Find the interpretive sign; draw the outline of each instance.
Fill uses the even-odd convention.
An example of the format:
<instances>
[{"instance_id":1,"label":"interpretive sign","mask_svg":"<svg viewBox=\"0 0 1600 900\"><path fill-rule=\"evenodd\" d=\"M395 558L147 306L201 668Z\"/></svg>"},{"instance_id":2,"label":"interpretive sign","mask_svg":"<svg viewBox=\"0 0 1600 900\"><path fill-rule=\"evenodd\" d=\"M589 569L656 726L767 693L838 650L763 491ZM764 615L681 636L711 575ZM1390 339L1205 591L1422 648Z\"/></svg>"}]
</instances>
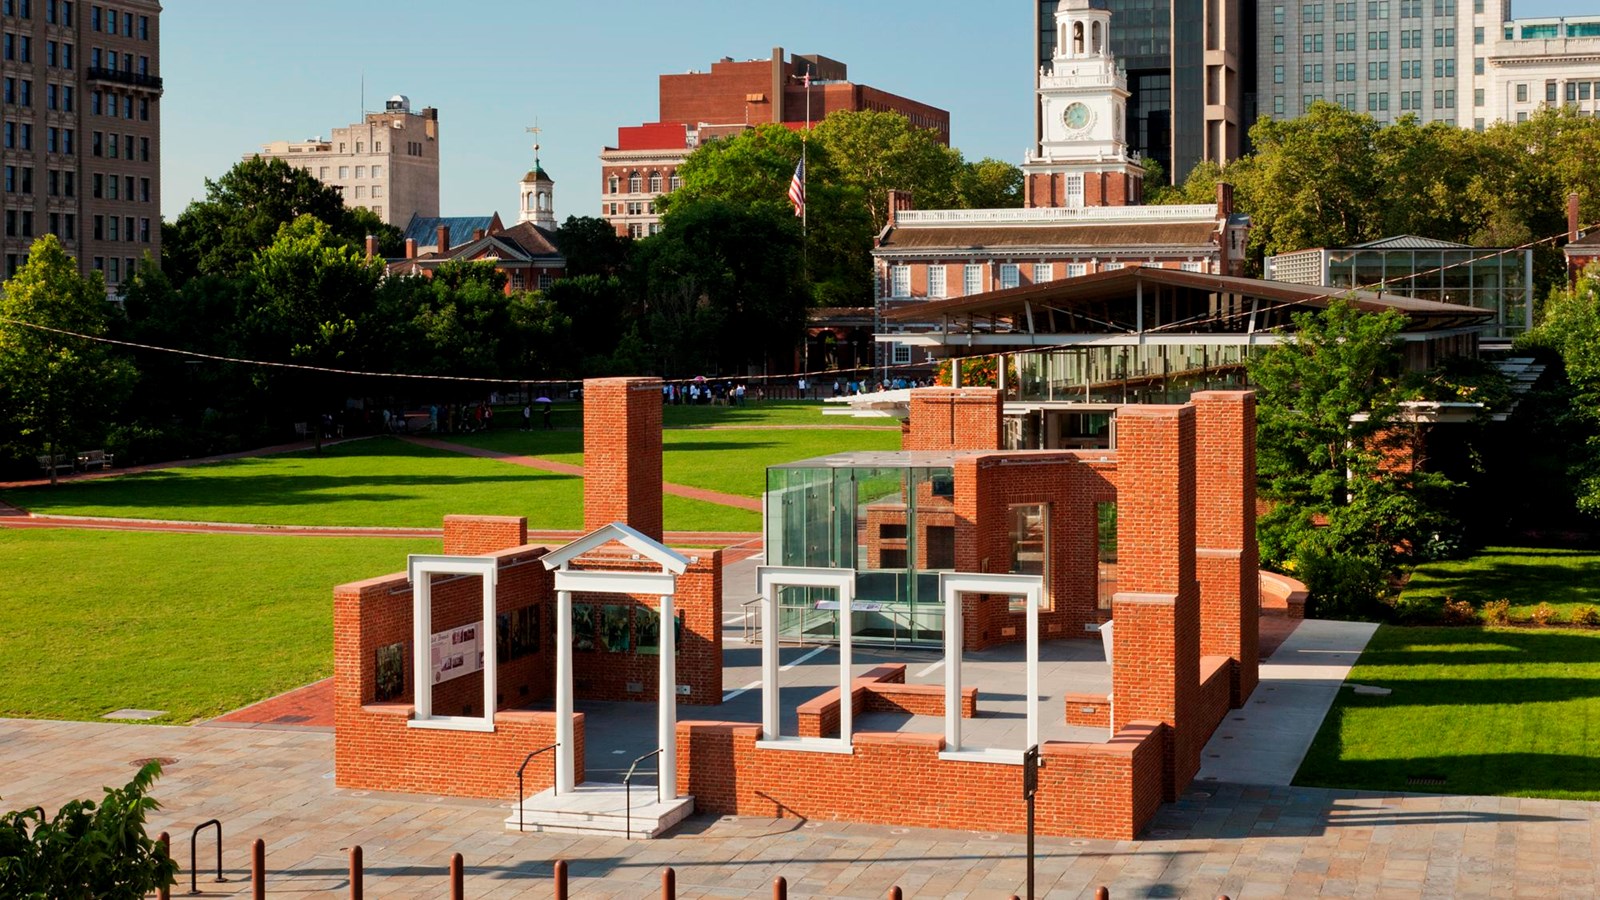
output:
<instances>
[{"instance_id":1,"label":"interpretive sign","mask_svg":"<svg viewBox=\"0 0 1600 900\"><path fill-rule=\"evenodd\" d=\"M482 640L482 622L476 622L446 631L432 634L430 638L432 681L436 685L483 669Z\"/></svg>"}]
</instances>

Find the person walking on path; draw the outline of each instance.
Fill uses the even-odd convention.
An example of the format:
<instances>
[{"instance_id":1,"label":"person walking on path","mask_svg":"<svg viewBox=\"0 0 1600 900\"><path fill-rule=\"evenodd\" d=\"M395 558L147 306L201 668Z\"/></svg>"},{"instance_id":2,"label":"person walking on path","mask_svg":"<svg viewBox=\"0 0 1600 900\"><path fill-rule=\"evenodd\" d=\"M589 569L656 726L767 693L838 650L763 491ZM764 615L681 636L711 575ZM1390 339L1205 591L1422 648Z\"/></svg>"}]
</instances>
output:
<instances>
[{"instance_id":1,"label":"person walking on path","mask_svg":"<svg viewBox=\"0 0 1600 900\"><path fill-rule=\"evenodd\" d=\"M543 406L542 412L543 426L545 430L553 430L552 417L552 403L548 401Z\"/></svg>"}]
</instances>

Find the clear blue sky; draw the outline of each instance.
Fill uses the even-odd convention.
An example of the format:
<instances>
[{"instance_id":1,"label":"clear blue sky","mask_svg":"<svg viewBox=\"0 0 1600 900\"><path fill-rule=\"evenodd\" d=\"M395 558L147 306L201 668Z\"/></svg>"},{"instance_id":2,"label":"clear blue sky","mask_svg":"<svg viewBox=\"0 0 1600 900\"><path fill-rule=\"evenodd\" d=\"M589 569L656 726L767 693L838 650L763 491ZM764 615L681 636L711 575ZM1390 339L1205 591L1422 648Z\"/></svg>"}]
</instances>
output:
<instances>
[{"instance_id":1,"label":"clear blue sky","mask_svg":"<svg viewBox=\"0 0 1600 900\"><path fill-rule=\"evenodd\" d=\"M395 92L441 111L441 211L447 215L516 213L516 182L531 161L531 138L523 128L539 120L544 166L556 181L557 216L598 213L600 188L597 153L615 138L616 127L655 120L658 74L708 68L716 58L766 58L775 45L799 53L818 53L848 63L851 79L950 110L953 142L971 160L989 155L1019 163L1031 137L1032 0L814 0L805 4L767 0L674 0L670 2L541 0L275 0L268 5L212 0L166 0L162 16L163 134L163 214L170 219L203 193L203 183L269 140L302 140L359 120L363 73L367 108L376 109ZM1584 0L1521 0L1512 7L1516 16L1600 14Z\"/></svg>"}]
</instances>

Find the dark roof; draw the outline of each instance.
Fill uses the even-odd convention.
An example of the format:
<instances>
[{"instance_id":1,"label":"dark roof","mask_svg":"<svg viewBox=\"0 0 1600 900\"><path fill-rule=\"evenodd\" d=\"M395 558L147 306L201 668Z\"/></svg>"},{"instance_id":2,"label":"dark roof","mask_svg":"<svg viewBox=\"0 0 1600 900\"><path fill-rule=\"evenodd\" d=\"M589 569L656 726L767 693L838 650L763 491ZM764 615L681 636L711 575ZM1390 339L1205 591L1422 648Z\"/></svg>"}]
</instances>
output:
<instances>
[{"instance_id":1,"label":"dark roof","mask_svg":"<svg viewBox=\"0 0 1600 900\"><path fill-rule=\"evenodd\" d=\"M884 319L897 322L927 321L948 316L998 317L1024 314L1029 308L1064 307L1130 300L1140 288L1154 286L1233 295L1314 309L1326 308L1334 298L1345 298L1361 311L1376 312L1393 309L1408 315L1415 330L1480 324L1494 315L1490 310L1399 295L1190 272L1180 270L1132 265L1126 268L969 296L899 305L885 311Z\"/></svg>"},{"instance_id":2,"label":"dark roof","mask_svg":"<svg viewBox=\"0 0 1600 900\"><path fill-rule=\"evenodd\" d=\"M1580 248L1586 253L1600 247L1600 228L1596 228L1590 230L1577 239L1569 242L1566 246Z\"/></svg>"},{"instance_id":3,"label":"dark roof","mask_svg":"<svg viewBox=\"0 0 1600 900\"><path fill-rule=\"evenodd\" d=\"M1218 224L1214 220L1197 222L1124 222L1088 225L1040 225L1036 224L976 225L968 227L899 225L888 228L879 243L879 248L902 251L950 249L966 250L979 247L1047 247L1053 250L1079 247L1099 249L1186 246L1213 246Z\"/></svg>"},{"instance_id":4,"label":"dark roof","mask_svg":"<svg viewBox=\"0 0 1600 900\"><path fill-rule=\"evenodd\" d=\"M456 245L444 252L432 252L419 255L416 262L426 264L454 260L470 260L493 256L505 263L525 263L540 262L560 265L564 259L554 243L554 234L531 223L525 222L480 238Z\"/></svg>"},{"instance_id":5,"label":"dark roof","mask_svg":"<svg viewBox=\"0 0 1600 900\"><path fill-rule=\"evenodd\" d=\"M1471 245L1407 234L1389 237L1351 245L1345 248L1334 249L1472 249Z\"/></svg>"},{"instance_id":6,"label":"dark roof","mask_svg":"<svg viewBox=\"0 0 1600 900\"><path fill-rule=\"evenodd\" d=\"M442 225L449 227L452 244L465 243L470 240L476 229L482 229L486 234L498 227L499 219L497 212L486 216L440 217L426 217L414 215L404 229L403 238L416 240L419 246L432 246L437 238L437 229Z\"/></svg>"}]
</instances>

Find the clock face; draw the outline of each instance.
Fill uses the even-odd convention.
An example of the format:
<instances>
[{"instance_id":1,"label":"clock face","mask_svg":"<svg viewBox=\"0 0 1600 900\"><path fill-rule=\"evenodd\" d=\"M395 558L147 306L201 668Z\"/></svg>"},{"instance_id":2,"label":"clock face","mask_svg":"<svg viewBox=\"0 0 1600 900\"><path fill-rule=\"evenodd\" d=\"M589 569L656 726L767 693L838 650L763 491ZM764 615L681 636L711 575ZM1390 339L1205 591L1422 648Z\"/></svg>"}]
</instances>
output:
<instances>
[{"instance_id":1,"label":"clock face","mask_svg":"<svg viewBox=\"0 0 1600 900\"><path fill-rule=\"evenodd\" d=\"M1065 109L1062 116L1063 124L1070 130L1080 130L1085 128L1090 124L1091 112L1087 106L1080 102L1074 102Z\"/></svg>"}]
</instances>

